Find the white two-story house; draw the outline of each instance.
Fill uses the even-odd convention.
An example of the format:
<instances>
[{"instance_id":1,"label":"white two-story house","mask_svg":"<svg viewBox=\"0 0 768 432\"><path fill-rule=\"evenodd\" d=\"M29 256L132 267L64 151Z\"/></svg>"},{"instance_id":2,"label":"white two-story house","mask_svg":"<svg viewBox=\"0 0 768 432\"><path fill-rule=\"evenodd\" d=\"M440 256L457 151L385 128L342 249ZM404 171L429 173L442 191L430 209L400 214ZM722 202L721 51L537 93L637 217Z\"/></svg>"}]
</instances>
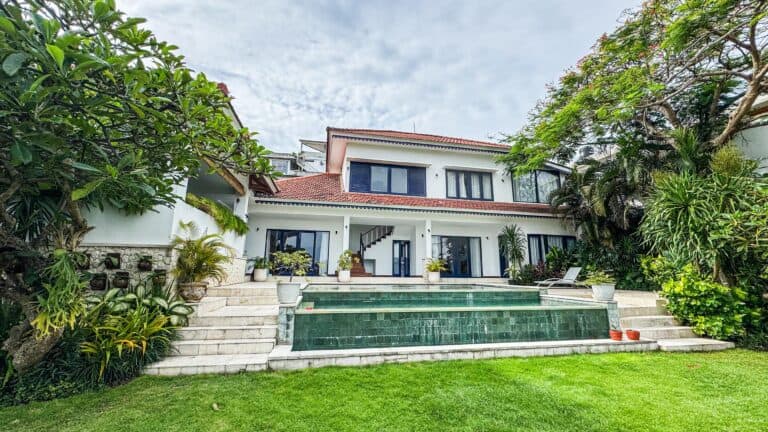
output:
<instances>
[{"instance_id":1,"label":"white two-story house","mask_svg":"<svg viewBox=\"0 0 768 432\"><path fill-rule=\"evenodd\" d=\"M377 276L422 276L427 258L443 258L448 265L444 277L501 277L508 264L500 252L498 238L504 226L514 223L521 227L527 236L528 262L539 263L551 247L569 247L575 240L575 233L560 220L547 203L547 195L559 186L562 176L569 168L553 164L529 176L513 180L495 161L495 157L508 151L508 147L502 144L416 133L375 130L327 128L325 173L277 181L278 193L256 193L248 208L249 231L246 241L246 255L250 257L267 256L276 251L303 249L313 255L312 275L333 275L336 271L336 261L344 250L350 249L361 256L367 273Z\"/></svg>"}]
</instances>

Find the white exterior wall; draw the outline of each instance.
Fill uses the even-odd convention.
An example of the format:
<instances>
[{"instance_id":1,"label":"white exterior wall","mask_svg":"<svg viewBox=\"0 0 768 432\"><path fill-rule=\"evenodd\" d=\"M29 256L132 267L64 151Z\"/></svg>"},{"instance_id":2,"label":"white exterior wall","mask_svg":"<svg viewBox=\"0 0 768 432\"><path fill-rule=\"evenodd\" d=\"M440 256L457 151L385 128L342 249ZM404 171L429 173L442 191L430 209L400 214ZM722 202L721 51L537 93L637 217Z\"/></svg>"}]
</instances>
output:
<instances>
[{"instance_id":1,"label":"white exterior wall","mask_svg":"<svg viewBox=\"0 0 768 432\"><path fill-rule=\"evenodd\" d=\"M291 229L330 232L328 274L334 274L336 270L336 261L343 250L344 216L350 217L350 249L358 250L359 234L374 225L391 225L396 228L392 235L366 251L365 259L376 259L376 275L392 275L392 240L411 240L411 276L423 274L425 261L431 254L431 235L481 237L483 276L492 277L501 275L497 238L504 226L515 223L527 234L574 235L573 231L565 226L556 218L528 217L508 217L492 215L480 215L398 211L394 210L381 210L260 204L252 203L250 210L249 224L250 230L246 244L247 257L265 256L267 229ZM427 233L427 220L431 221L431 231Z\"/></svg>"},{"instance_id":2,"label":"white exterior wall","mask_svg":"<svg viewBox=\"0 0 768 432\"><path fill-rule=\"evenodd\" d=\"M494 201L505 202L513 202L512 184L509 176L505 174L502 166L495 163L493 154L462 151L454 151L405 146L355 142L350 140L347 145L346 158L342 172L345 190L349 190L348 178L350 161L359 161L409 165L426 166L426 190L428 198L446 198L446 186L445 169L464 169L472 171L479 171L492 172Z\"/></svg>"},{"instance_id":3,"label":"white exterior wall","mask_svg":"<svg viewBox=\"0 0 768 432\"><path fill-rule=\"evenodd\" d=\"M746 130L742 132L734 138L734 142L741 148L745 156L751 159L757 160L759 165L759 172L763 173L768 172L768 127L764 126Z\"/></svg>"}]
</instances>

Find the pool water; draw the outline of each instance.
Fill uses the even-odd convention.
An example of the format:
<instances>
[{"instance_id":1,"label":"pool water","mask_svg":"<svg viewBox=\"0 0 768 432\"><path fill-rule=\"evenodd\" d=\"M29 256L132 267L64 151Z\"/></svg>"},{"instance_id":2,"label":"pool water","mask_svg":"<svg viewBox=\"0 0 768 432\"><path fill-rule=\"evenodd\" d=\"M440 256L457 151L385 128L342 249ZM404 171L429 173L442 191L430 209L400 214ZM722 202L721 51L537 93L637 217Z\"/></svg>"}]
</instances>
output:
<instances>
[{"instance_id":1,"label":"pool water","mask_svg":"<svg viewBox=\"0 0 768 432\"><path fill-rule=\"evenodd\" d=\"M302 300L294 314L293 350L334 349L486 343L607 338L609 329L607 311L604 307L549 300L542 302L538 290L479 285L397 285L345 286L316 284L303 289Z\"/></svg>"}]
</instances>

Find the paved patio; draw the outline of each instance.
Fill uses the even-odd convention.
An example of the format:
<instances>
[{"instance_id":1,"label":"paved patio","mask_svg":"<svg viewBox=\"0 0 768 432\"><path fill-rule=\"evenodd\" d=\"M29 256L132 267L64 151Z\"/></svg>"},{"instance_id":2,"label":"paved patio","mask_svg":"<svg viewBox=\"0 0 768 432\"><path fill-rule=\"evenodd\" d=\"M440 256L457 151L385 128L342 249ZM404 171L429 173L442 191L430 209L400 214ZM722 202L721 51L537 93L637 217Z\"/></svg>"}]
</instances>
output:
<instances>
[{"instance_id":1,"label":"paved patio","mask_svg":"<svg viewBox=\"0 0 768 432\"><path fill-rule=\"evenodd\" d=\"M660 298L656 292L617 290L614 298L618 303L619 307L651 307L656 306L656 301ZM592 294L591 289L575 288L550 288L548 294L559 296L564 296L582 298L592 298Z\"/></svg>"}]
</instances>

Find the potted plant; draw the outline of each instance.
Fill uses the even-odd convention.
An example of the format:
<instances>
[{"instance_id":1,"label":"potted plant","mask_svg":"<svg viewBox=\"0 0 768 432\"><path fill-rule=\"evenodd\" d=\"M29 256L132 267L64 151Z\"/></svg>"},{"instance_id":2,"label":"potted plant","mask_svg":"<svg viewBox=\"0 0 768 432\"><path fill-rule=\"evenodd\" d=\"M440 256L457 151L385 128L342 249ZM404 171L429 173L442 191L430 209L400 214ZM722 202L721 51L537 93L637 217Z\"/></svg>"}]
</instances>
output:
<instances>
[{"instance_id":1,"label":"potted plant","mask_svg":"<svg viewBox=\"0 0 768 432\"><path fill-rule=\"evenodd\" d=\"M264 257L258 257L253 261L254 269L252 275L252 280L258 282L262 282L267 280L267 276L269 265L268 260Z\"/></svg>"},{"instance_id":2,"label":"potted plant","mask_svg":"<svg viewBox=\"0 0 768 432\"><path fill-rule=\"evenodd\" d=\"M155 288L161 288L165 286L167 282L167 269L155 269L152 275L152 283Z\"/></svg>"},{"instance_id":3,"label":"potted plant","mask_svg":"<svg viewBox=\"0 0 768 432\"><path fill-rule=\"evenodd\" d=\"M277 288L278 301L282 304L292 304L296 302L300 292L300 283L293 283L292 281L294 276L305 276L311 266L312 258L305 250L298 250L291 252L276 252L272 253L273 269L277 274L289 274L289 283L279 282Z\"/></svg>"},{"instance_id":4,"label":"potted plant","mask_svg":"<svg viewBox=\"0 0 768 432\"><path fill-rule=\"evenodd\" d=\"M147 272L152 270L152 256L148 255L144 255L139 257L139 259L137 263L137 267L139 271Z\"/></svg>"},{"instance_id":5,"label":"potted plant","mask_svg":"<svg viewBox=\"0 0 768 432\"><path fill-rule=\"evenodd\" d=\"M105 268L109 270L115 270L121 268L121 257L120 253L107 253L103 261Z\"/></svg>"},{"instance_id":6,"label":"potted plant","mask_svg":"<svg viewBox=\"0 0 768 432\"><path fill-rule=\"evenodd\" d=\"M96 291L102 291L106 289L107 285L107 274L102 272L100 273L96 273L92 274L89 282L89 286L91 290Z\"/></svg>"},{"instance_id":7,"label":"potted plant","mask_svg":"<svg viewBox=\"0 0 768 432\"><path fill-rule=\"evenodd\" d=\"M615 341L621 341L623 337L623 333L622 330L618 329L610 329L609 332L610 338Z\"/></svg>"},{"instance_id":8,"label":"potted plant","mask_svg":"<svg viewBox=\"0 0 768 432\"><path fill-rule=\"evenodd\" d=\"M210 234L199 236L196 225L192 222L180 222L181 229L185 232L185 236L175 236L171 242L171 246L178 252L178 258L173 273L178 281L179 294L187 301L192 302L200 301L207 291L208 283L205 279L212 279L220 282L227 277L226 265L232 261L233 250L225 244L220 234Z\"/></svg>"},{"instance_id":9,"label":"potted plant","mask_svg":"<svg viewBox=\"0 0 768 432\"><path fill-rule=\"evenodd\" d=\"M85 271L90 268L90 264L91 254L89 253L77 253L73 255L73 256L76 269L80 271Z\"/></svg>"},{"instance_id":10,"label":"potted plant","mask_svg":"<svg viewBox=\"0 0 768 432\"><path fill-rule=\"evenodd\" d=\"M615 279L604 271L600 270L596 270L588 273L588 277L584 282L592 287L593 299L601 301L609 301L613 300L615 289Z\"/></svg>"},{"instance_id":11,"label":"potted plant","mask_svg":"<svg viewBox=\"0 0 768 432\"><path fill-rule=\"evenodd\" d=\"M125 271L119 271L114 273L112 280L112 287L122 289L124 289L128 287L130 283L130 276L129 272Z\"/></svg>"},{"instance_id":12,"label":"potted plant","mask_svg":"<svg viewBox=\"0 0 768 432\"><path fill-rule=\"evenodd\" d=\"M337 263L338 273L338 282L348 283L351 279L351 270L354 264L359 262L359 258L355 255L353 251L349 250L345 250L340 256Z\"/></svg>"},{"instance_id":13,"label":"potted plant","mask_svg":"<svg viewBox=\"0 0 768 432\"><path fill-rule=\"evenodd\" d=\"M640 333L638 330L628 329L627 328L626 333L628 339L634 341L638 341L640 338Z\"/></svg>"},{"instance_id":14,"label":"potted plant","mask_svg":"<svg viewBox=\"0 0 768 432\"><path fill-rule=\"evenodd\" d=\"M446 270L445 261L440 259L429 258L426 263L425 267L428 274L428 283L438 283L440 280L440 272Z\"/></svg>"}]
</instances>

